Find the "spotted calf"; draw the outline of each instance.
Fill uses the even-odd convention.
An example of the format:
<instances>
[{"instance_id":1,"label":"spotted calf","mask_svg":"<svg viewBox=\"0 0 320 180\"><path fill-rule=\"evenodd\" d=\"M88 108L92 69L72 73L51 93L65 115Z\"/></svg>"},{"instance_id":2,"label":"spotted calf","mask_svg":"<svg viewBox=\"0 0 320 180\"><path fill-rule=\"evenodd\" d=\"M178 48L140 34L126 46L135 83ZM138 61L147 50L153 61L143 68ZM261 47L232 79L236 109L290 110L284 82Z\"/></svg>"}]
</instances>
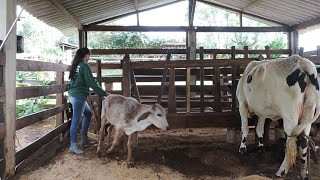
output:
<instances>
[{"instance_id":1,"label":"spotted calf","mask_svg":"<svg viewBox=\"0 0 320 180\"><path fill-rule=\"evenodd\" d=\"M99 141L97 151L98 156L100 156L102 141L104 137L105 133L105 126L108 122L110 124L107 130L108 133L107 138L107 143L109 146L111 130L114 126L115 132L113 141L111 147L107 151L107 153L111 153L113 150L119 143L121 137L124 133L128 137L127 144L128 151L127 162L128 166L132 166L132 143L133 133L145 130L149 126L153 124L158 128L164 130L168 130L169 126L166 118L166 114L164 108L158 104L148 105L141 104L135 99L130 97L126 97L119 95L112 94L108 96L104 99L102 103L101 126L99 133Z\"/></svg>"}]
</instances>

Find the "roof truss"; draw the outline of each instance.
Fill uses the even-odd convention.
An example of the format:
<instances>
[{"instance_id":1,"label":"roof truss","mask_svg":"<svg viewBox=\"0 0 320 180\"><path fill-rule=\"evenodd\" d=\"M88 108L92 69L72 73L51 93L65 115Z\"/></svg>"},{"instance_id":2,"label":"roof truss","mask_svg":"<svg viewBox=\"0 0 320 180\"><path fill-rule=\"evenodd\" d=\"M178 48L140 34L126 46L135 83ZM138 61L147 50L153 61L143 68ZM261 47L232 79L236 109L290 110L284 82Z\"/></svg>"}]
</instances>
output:
<instances>
[{"instance_id":1,"label":"roof truss","mask_svg":"<svg viewBox=\"0 0 320 180\"><path fill-rule=\"evenodd\" d=\"M68 20L71 24L80 30L84 29L83 28L83 25L63 7L58 1L59 0L46 0L52 4L52 5L57 11L58 12Z\"/></svg>"}]
</instances>

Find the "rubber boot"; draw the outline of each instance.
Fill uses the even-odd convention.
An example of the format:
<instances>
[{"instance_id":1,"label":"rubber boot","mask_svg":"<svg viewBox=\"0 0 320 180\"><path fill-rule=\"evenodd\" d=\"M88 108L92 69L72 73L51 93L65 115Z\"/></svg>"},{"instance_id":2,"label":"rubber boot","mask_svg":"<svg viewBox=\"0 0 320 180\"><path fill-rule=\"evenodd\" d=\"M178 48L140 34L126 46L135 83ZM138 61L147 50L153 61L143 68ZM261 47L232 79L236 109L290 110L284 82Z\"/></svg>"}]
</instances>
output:
<instances>
[{"instance_id":1,"label":"rubber boot","mask_svg":"<svg viewBox=\"0 0 320 180\"><path fill-rule=\"evenodd\" d=\"M71 143L70 150L71 153L77 154L81 154L84 152L82 150L78 148L76 141L75 143Z\"/></svg>"},{"instance_id":2,"label":"rubber boot","mask_svg":"<svg viewBox=\"0 0 320 180\"><path fill-rule=\"evenodd\" d=\"M90 146L94 145L94 143L90 141L89 140L87 135L81 135L80 147Z\"/></svg>"}]
</instances>

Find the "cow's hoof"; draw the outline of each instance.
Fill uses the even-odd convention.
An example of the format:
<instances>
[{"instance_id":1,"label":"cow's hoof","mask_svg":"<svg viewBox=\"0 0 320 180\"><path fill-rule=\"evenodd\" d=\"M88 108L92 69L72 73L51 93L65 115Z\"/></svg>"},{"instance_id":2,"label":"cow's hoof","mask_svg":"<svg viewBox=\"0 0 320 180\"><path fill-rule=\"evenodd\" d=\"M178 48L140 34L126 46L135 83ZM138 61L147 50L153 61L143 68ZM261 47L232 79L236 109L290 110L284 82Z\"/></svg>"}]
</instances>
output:
<instances>
[{"instance_id":1,"label":"cow's hoof","mask_svg":"<svg viewBox=\"0 0 320 180\"><path fill-rule=\"evenodd\" d=\"M247 153L247 151L246 147L241 147L239 150L239 152L243 155Z\"/></svg>"},{"instance_id":2,"label":"cow's hoof","mask_svg":"<svg viewBox=\"0 0 320 180\"><path fill-rule=\"evenodd\" d=\"M99 157L99 159L102 155L102 153L103 152L100 151L96 152L97 157Z\"/></svg>"},{"instance_id":3,"label":"cow's hoof","mask_svg":"<svg viewBox=\"0 0 320 180\"><path fill-rule=\"evenodd\" d=\"M266 150L266 148L264 146L260 146L258 149L259 152L265 152Z\"/></svg>"},{"instance_id":4,"label":"cow's hoof","mask_svg":"<svg viewBox=\"0 0 320 180\"><path fill-rule=\"evenodd\" d=\"M133 168L134 166L134 162L133 161L129 161L128 163L127 161L127 167L129 168Z\"/></svg>"},{"instance_id":5,"label":"cow's hoof","mask_svg":"<svg viewBox=\"0 0 320 180\"><path fill-rule=\"evenodd\" d=\"M286 177L286 173L285 170L280 171L279 169L278 171L275 175L280 178L282 178Z\"/></svg>"},{"instance_id":6,"label":"cow's hoof","mask_svg":"<svg viewBox=\"0 0 320 180\"><path fill-rule=\"evenodd\" d=\"M310 180L311 179L307 174L307 176L300 178L303 180Z\"/></svg>"}]
</instances>

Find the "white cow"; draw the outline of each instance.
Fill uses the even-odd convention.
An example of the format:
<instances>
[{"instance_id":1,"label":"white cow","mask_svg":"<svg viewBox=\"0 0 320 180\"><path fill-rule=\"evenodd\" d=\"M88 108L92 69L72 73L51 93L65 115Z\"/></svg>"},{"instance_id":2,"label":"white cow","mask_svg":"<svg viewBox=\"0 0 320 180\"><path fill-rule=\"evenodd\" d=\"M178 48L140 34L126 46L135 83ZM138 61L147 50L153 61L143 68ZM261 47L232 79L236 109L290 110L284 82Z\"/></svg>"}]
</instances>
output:
<instances>
[{"instance_id":1,"label":"white cow","mask_svg":"<svg viewBox=\"0 0 320 180\"><path fill-rule=\"evenodd\" d=\"M112 145L107 151L107 153L111 153L113 150L119 143L121 136L125 133L128 137L127 145L128 149L127 164L130 167L132 164L131 160L132 158L132 143L133 133L145 130L149 126L153 124L157 127L163 130L168 130L169 126L166 118L166 114L164 108L158 104L149 105L141 104L135 99L130 97L125 97L121 95L112 94L107 96L102 102L101 127L99 133L99 140L97 150L98 157L100 155L102 142L105 132L105 124L110 123L108 130L107 140L107 144L109 145L111 130L114 125L115 133Z\"/></svg>"},{"instance_id":2,"label":"white cow","mask_svg":"<svg viewBox=\"0 0 320 180\"><path fill-rule=\"evenodd\" d=\"M285 177L289 169L295 162L297 153L296 142L297 136L303 131L305 135L309 135L311 125L318 117L320 113L320 102L319 85L317 77L317 71L315 65L310 61L295 54L294 56L267 61L253 61L248 64L239 82L236 93L239 103L239 110L242 122L242 141L239 150L242 154L246 153L246 139L249 131L248 124L248 119L254 115L258 115L257 134L260 140L259 146L263 145L263 128L266 117L275 120L283 118L284 130L288 138L286 144L286 152L285 157L279 169L275 174L279 177ZM299 149L302 161L301 178L308 178L307 161L307 146L308 140L303 138Z\"/></svg>"}]
</instances>

